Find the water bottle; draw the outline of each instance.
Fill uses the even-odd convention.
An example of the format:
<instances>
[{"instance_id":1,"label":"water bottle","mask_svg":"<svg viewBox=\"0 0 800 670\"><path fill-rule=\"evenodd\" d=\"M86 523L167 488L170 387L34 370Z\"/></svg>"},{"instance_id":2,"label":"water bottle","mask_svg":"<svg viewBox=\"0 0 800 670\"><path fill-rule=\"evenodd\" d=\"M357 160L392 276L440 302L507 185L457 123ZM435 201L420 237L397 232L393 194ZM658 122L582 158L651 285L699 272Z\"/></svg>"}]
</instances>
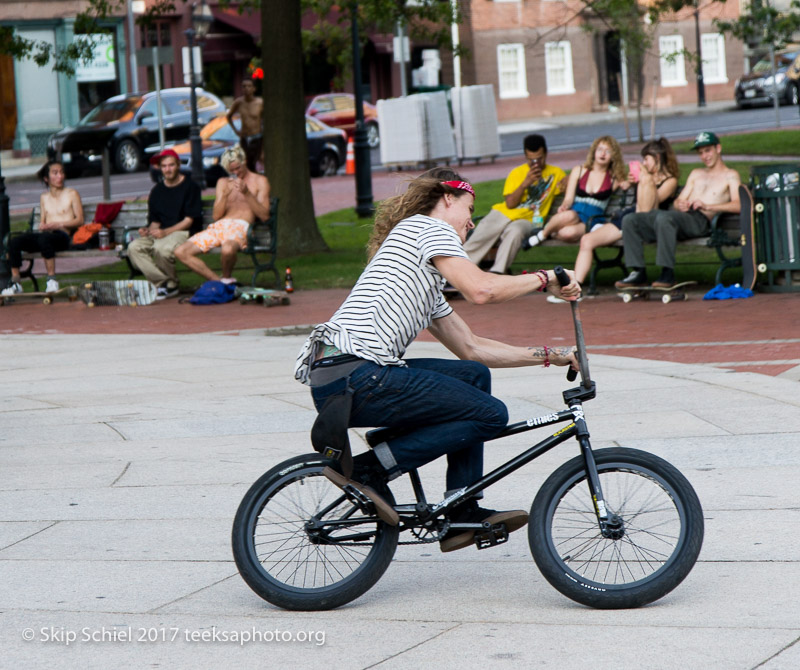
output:
<instances>
[{"instance_id":1,"label":"water bottle","mask_svg":"<svg viewBox=\"0 0 800 670\"><path fill-rule=\"evenodd\" d=\"M284 283L284 288L285 292L289 293L293 292L293 281L290 267L287 267L285 272Z\"/></svg>"},{"instance_id":2,"label":"water bottle","mask_svg":"<svg viewBox=\"0 0 800 670\"><path fill-rule=\"evenodd\" d=\"M102 227L98 234L99 250L107 250L111 248L110 236L110 232L108 228Z\"/></svg>"},{"instance_id":3,"label":"water bottle","mask_svg":"<svg viewBox=\"0 0 800 670\"><path fill-rule=\"evenodd\" d=\"M532 223L535 229L543 228L543 218L541 215L539 207L539 203L537 201L532 219Z\"/></svg>"}]
</instances>

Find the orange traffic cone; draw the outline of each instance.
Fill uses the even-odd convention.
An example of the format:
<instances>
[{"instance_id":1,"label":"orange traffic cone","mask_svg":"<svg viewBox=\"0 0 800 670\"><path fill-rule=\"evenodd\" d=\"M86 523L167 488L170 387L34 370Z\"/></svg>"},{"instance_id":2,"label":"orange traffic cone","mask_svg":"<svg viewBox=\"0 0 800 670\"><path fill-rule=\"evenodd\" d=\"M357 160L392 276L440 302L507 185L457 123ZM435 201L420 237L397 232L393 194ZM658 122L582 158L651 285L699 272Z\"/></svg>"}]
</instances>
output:
<instances>
[{"instance_id":1,"label":"orange traffic cone","mask_svg":"<svg viewBox=\"0 0 800 670\"><path fill-rule=\"evenodd\" d=\"M350 175L354 175L356 171L355 163L354 146L354 140L351 136L348 141L346 157L345 174Z\"/></svg>"}]
</instances>

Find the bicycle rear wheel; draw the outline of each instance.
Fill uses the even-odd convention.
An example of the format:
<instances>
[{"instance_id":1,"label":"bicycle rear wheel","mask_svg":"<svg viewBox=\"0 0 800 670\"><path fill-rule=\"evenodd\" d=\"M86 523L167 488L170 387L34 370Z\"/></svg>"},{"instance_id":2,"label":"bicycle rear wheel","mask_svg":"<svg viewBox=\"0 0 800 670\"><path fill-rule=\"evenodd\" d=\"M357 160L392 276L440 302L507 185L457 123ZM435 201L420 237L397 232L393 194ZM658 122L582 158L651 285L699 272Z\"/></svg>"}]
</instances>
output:
<instances>
[{"instance_id":1,"label":"bicycle rear wheel","mask_svg":"<svg viewBox=\"0 0 800 670\"><path fill-rule=\"evenodd\" d=\"M397 546L399 530L382 522L377 516L366 515L321 473L325 466L333 465L333 461L314 455L303 455L287 460L270 470L254 483L241 502L233 524L232 539L234 559L241 575L254 592L272 604L291 610L325 610L337 607L356 599L375 584L388 567ZM393 505L394 499L387 487L379 492Z\"/></svg>"},{"instance_id":2,"label":"bicycle rear wheel","mask_svg":"<svg viewBox=\"0 0 800 670\"><path fill-rule=\"evenodd\" d=\"M615 448L598 450L594 454L607 510L621 519L620 528L607 538L600 531L588 486L583 458L579 456L568 461L547 478L534 500L529 520L529 543L534 559L545 578L561 593L582 604L601 609L635 608L654 601L672 591L690 572L698 557L704 534L702 507L690 483L675 467L657 456L633 449Z\"/></svg>"}]
</instances>

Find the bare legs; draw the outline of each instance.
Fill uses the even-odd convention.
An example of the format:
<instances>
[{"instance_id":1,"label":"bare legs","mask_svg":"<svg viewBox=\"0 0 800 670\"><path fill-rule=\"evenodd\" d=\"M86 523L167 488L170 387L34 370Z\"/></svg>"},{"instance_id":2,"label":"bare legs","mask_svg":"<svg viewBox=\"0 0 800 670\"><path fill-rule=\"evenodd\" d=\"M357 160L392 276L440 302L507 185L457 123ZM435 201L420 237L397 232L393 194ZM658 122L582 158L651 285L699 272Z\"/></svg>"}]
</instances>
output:
<instances>
[{"instance_id":1,"label":"bare legs","mask_svg":"<svg viewBox=\"0 0 800 670\"><path fill-rule=\"evenodd\" d=\"M528 241L529 247L534 246L552 236L561 241L571 243L575 243L583 236L586 231L586 227L580 220L576 212L572 210L566 210L557 213L550 218L542 231L530 237Z\"/></svg>"},{"instance_id":2,"label":"bare legs","mask_svg":"<svg viewBox=\"0 0 800 670\"><path fill-rule=\"evenodd\" d=\"M576 278L579 283L583 283L591 267L593 260L593 252L595 248L610 245L622 238L622 232L617 226L611 223L606 223L592 232L587 233L580 238L580 243L579 252L575 264L575 270Z\"/></svg>"},{"instance_id":3,"label":"bare legs","mask_svg":"<svg viewBox=\"0 0 800 670\"><path fill-rule=\"evenodd\" d=\"M190 241L187 241L175 250L175 256L190 269L204 278L208 280L219 281L221 277L209 268L199 257L202 252L200 248ZM221 246L221 254L222 278L226 278L230 278L236 262L238 252L240 248L237 242L231 241L224 241Z\"/></svg>"}]
</instances>

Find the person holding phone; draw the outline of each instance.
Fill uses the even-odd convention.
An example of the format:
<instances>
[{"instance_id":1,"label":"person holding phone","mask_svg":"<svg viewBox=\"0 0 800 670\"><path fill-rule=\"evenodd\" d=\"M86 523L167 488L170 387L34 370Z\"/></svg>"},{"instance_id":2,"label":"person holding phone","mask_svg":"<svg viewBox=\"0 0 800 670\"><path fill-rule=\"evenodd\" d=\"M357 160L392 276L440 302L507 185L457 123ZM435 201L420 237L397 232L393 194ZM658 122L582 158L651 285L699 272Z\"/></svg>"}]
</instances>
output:
<instances>
[{"instance_id":1,"label":"person holding phone","mask_svg":"<svg viewBox=\"0 0 800 670\"><path fill-rule=\"evenodd\" d=\"M534 229L533 218L537 211L542 220L547 217L555 196L562 192L566 179L566 174L561 168L547 164L547 145L543 135L531 134L524 138L523 145L526 162L514 168L507 177L503 191L504 201L494 205L491 211L480 222L464 245L464 249L472 263L479 264L499 240L499 246L489 272L506 275L524 239L531 235Z\"/></svg>"},{"instance_id":2,"label":"person holding phone","mask_svg":"<svg viewBox=\"0 0 800 670\"><path fill-rule=\"evenodd\" d=\"M642 162L635 161L630 164L628 181L637 185L635 206L623 210L613 217L610 222L597 224L586 234L581 237L579 251L575 265L575 273L579 283L584 281L591 267L595 248L612 245L622 238L622 219L628 214L635 212L649 212L655 209L669 209L674 199L678 184L679 166L674 152L668 140L663 138L648 142L641 150Z\"/></svg>"},{"instance_id":3,"label":"person holding phone","mask_svg":"<svg viewBox=\"0 0 800 670\"><path fill-rule=\"evenodd\" d=\"M603 213L612 193L618 188L627 189L630 185L626 178L626 168L619 145L613 137L603 136L594 140L582 165L577 166L571 171L564 200L557 212L542 229L535 231L523 244L523 248L528 249L539 244L552 236L564 242L577 242L587 231L586 224L591 218Z\"/></svg>"}]
</instances>

